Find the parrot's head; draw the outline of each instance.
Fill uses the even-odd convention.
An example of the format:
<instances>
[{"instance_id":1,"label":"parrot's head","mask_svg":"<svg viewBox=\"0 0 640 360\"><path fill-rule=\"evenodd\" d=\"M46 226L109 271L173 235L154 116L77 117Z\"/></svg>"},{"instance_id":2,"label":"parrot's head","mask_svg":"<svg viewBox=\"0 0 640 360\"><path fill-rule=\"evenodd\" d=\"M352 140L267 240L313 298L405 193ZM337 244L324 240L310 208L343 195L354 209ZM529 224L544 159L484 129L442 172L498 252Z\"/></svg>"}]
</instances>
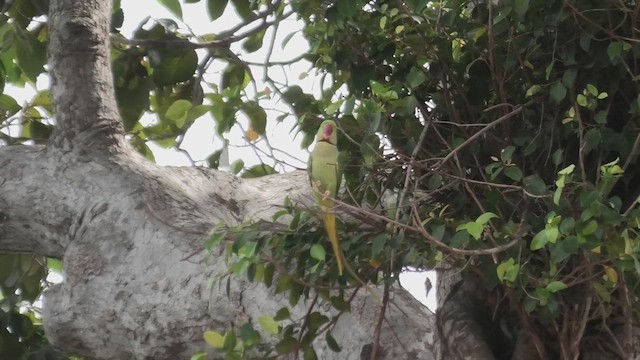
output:
<instances>
[{"instance_id":1,"label":"parrot's head","mask_svg":"<svg viewBox=\"0 0 640 360\"><path fill-rule=\"evenodd\" d=\"M330 119L323 121L318 130L316 137L316 142L324 141L337 146L337 132L336 123Z\"/></svg>"}]
</instances>

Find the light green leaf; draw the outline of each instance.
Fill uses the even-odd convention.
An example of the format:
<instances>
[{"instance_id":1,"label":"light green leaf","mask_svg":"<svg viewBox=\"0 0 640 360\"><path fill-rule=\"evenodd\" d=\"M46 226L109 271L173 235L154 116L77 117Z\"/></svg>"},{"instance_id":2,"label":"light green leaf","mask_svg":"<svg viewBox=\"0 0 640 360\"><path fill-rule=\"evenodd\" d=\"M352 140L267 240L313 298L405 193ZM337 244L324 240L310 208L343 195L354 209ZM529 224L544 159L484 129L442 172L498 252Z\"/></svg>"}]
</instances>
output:
<instances>
[{"instance_id":1,"label":"light green leaf","mask_svg":"<svg viewBox=\"0 0 640 360\"><path fill-rule=\"evenodd\" d=\"M585 236L591 235L592 234L596 232L598 228L598 223L594 220L590 220L588 224L582 229L581 234Z\"/></svg>"},{"instance_id":2,"label":"light green leaf","mask_svg":"<svg viewBox=\"0 0 640 360\"><path fill-rule=\"evenodd\" d=\"M538 93L542 88L540 85L532 85L526 92L526 97L530 97Z\"/></svg>"},{"instance_id":3,"label":"light green leaf","mask_svg":"<svg viewBox=\"0 0 640 360\"><path fill-rule=\"evenodd\" d=\"M169 107L165 113L165 117L170 120L177 121L181 118L185 117L188 111L192 106L191 101L180 99L173 102Z\"/></svg>"},{"instance_id":4,"label":"light green leaf","mask_svg":"<svg viewBox=\"0 0 640 360\"><path fill-rule=\"evenodd\" d=\"M206 360L206 353L204 352L200 352L191 356L190 360Z\"/></svg>"},{"instance_id":5,"label":"light green leaf","mask_svg":"<svg viewBox=\"0 0 640 360\"><path fill-rule=\"evenodd\" d=\"M552 281L546 286L546 290L547 290L551 293L555 293L559 291L567 288L568 286L564 283L560 281Z\"/></svg>"},{"instance_id":6,"label":"light green leaf","mask_svg":"<svg viewBox=\"0 0 640 360\"><path fill-rule=\"evenodd\" d=\"M380 18L379 25L381 29L384 29L386 26L387 18L386 16L382 16L384 17Z\"/></svg>"},{"instance_id":7,"label":"light green leaf","mask_svg":"<svg viewBox=\"0 0 640 360\"><path fill-rule=\"evenodd\" d=\"M530 249L534 251L543 248L548 242L555 243L558 236L558 227L552 227L550 228L546 228L537 233L534 237L530 245Z\"/></svg>"},{"instance_id":8,"label":"light green leaf","mask_svg":"<svg viewBox=\"0 0 640 360\"><path fill-rule=\"evenodd\" d=\"M498 265L496 270L499 280L503 281L507 281L512 283L515 282L517 275L519 271L519 264L517 264L513 258L509 258Z\"/></svg>"},{"instance_id":9,"label":"light green leaf","mask_svg":"<svg viewBox=\"0 0 640 360\"><path fill-rule=\"evenodd\" d=\"M458 226L457 230L465 230L472 236L477 240L479 240L482 234L484 229L483 225L476 222L468 222L468 223Z\"/></svg>"},{"instance_id":10,"label":"light green leaf","mask_svg":"<svg viewBox=\"0 0 640 360\"><path fill-rule=\"evenodd\" d=\"M324 261L326 256L326 253L324 247L319 244L315 244L311 247L310 251L310 255L314 258L320 261Z\"/></svg>"},{"instance_id":11,"label":"light green leaf","mask_svg":"<svg viewBox=\"0 0 640 360\"><path fill-rule=\"evenodd\" d=\"M487 212L482 214L474 221L479 224L484 225L490 220L494 218L499 218L497 217L499 216L492 212Z\"/></svg>"},{"instance_id":12,"label":"light green leaf","mask_svg":"<svg viewBox=\"0 0 640 360\"><path fill-rule=\"evenodd\" d=\"M224 345L224 337L219 333L215 331L205 331L203 335L203 337L206 343L211 346L217 349L222 349Z\"/></svg>"},{"instance_id":13,"label":"light green leaf","mask_svg":"<svg viewBox=\"0 0 640 360\"><path fill-rule=\"evenodd\" d=\"M557 173L560 175L567 175L571 174L574 170L575 169L575 165L573 164L570 165L564 168Z\"/></svg>"},{"instance_id":14,"label":"light green leaf","mask_svg":"<svg viewBox=\"0 0 640 360\"><path fill-rule=\"evenodd\" d=\"M280 331L278 322L275 321L272 317L268 316L260 316L258 320L261 327L268 333L273 335L277 335Z\"/></svg>"},{"instance_id":15,"label":"light green leaf","mask_svg":"<svg viewBox=\"0 0 640 360\"><path fill-rule=\"evenodd\" d=\"M580 106L585 107L587 106L587 98L582 94L578 94L576 100L576 101Z\"/></svg>"}]
</instances>

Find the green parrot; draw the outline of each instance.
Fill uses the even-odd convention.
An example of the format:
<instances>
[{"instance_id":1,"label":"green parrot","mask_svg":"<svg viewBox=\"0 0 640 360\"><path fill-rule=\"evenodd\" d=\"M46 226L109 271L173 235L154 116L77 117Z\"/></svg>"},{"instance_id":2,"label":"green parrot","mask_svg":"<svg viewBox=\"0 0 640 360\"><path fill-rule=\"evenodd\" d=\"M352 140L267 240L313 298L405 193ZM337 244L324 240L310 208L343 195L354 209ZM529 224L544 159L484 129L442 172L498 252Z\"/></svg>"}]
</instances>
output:
<instances>
[{"instance_id":1,"label":"green parrot","mask_svg":"<svg viewBox=\"0 0 640 360\"><path fill-rule=\"evenodd\" d=\"M337 261L339 275L343 274L343 259L339 245L336 227L336 216L333 210L335 205L334 200L338 192L342 175L339 168L338 161L339 153L337 147L337 130L336 123L331 120L324 120L318 130L315 138L316 142L308 163L308 169L311 185L316 194L316 198L322 210L324 225Z\"/></svg>"}]
</instances>

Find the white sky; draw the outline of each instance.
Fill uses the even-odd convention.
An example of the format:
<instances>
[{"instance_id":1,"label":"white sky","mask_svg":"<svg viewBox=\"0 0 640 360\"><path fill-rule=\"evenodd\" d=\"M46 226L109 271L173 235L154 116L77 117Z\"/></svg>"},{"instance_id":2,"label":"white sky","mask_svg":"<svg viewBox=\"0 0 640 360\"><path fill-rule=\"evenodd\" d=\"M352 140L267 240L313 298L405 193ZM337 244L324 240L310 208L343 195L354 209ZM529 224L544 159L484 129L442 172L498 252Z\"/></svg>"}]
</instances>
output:
<instances>
[{"instance_id":1,"label":"white sky","mask_svg":"<svg viewBox=\"0 0 640 360\"><path fill-rule=\"evenodd\" d=\"M279 171L306 168L307 150L299 148L301 137L296 135L295 128L296 120L290 117L277 124L273 119L281 113L267 110L267 136L272 147L281 150L274 153L278 158L291 166L275 168ZM192 125L182 144L182 148L188 152L198 165L202 165L209 155L223 146L223 140L216 136L214 121L209 114L205 114ZM230 2L223 16L213 23L209 21L205 7L206 0L196 4L182 4L184 23L178 22L182 30L190 28L197 35L219 32L237 24L239 20ZM155 0L121 0L125 16L122 32L127 36L134 30L145 17L177 19ZM432 310L436 309L435 288L435 272L426 273L408 272L401 275L401 283L415 297ZM284 61L295 57L307 49L308 45L301 34L294 35L284 49L280 46L284 37L293 32L299 31L301 24L292 19L280 26L272 55L270 61ZM268 157L261 155L244 140L244 132L236 125L226 137L230 144L228 154L230 163L241 158L247 166L258 164L261 160L273 167L274 161ZM275 69L270 71L270 76L283 82L285 75L290 83L298 83L305 91L318 94L320 90L316 77L311 73L303 80L298 80L301 74L311 70L310 63L301 62L285 69ZM188 158L181 152L166 149L150 144L159 165L187 166L191 164ZM266 52L262 49L255 53L241 56L243 60L259 62L264 61ZM259 103L265 108L273 108L288 111L285 105L273 100L264 100ZM262 69L253 68L259 92L266 86L262 81ZM212 73L205 76L205 80L218 83L217 72L224 68L219 63ZM427 298L424 285L427 274L434 286ZM23 97L15 93L32 92L27 89L10 89L11 94L19 99ZM38 82L38 89L47 88L48 82L46 78ZM256 146L268 153L268 148L261 139ZM143 122L155 122L155 116L145 115ZM272 34L271 30L264 36L266 45ZM247 120L241 118L242 128L247 129ZM239 46L234 49L239 54ZM23 95L27 98L33 95Z\"/></svg>"}]
</instances>

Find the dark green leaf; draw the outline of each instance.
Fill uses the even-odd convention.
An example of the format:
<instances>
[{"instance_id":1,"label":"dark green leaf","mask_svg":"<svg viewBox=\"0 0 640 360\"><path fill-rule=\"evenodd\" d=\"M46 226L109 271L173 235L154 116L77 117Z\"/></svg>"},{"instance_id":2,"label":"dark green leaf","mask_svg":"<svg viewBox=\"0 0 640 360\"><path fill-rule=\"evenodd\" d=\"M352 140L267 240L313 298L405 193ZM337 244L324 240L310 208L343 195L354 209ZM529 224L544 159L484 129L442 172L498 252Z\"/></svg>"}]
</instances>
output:
<instances>
[{"instance_id":1,"label":"dark green leaf","mask_svg":"<svg viewBox=\"0 0 640 360\"><path fill-rule=\"evenodd\" d=\"M225 333L224 340L223 349L226 351L230 351L234 349L237 343L236 336L235 332L232 330L230 330Z\"/></svg>"},{"instance_id":2,"label":"dark green leaf","mask_svg":"<svg viewBox=\"0 0 640 360\"><path fill-rule=\"evenodd\" d=\"M527 11L529 7L529 0L514 0L514 9L517 14L522 17Z\"/></svg>"},{"instance_id":3,"label":"dark green leaf","mask_svg":"<svg viewBox=\"0 0 640 360\"><path fill-rule=\"evenodd\" d=\"M560 82L556 82L555 84L551 86L550 91L550 93L551 99L558 103L564 99L566 95L567 91L564 85Z\"/></svg>"},{"instance_id":4,"label":"dark green leaf","mask_svg":"<svg viewBox=\"0 0 640 360\"><path fill-rule=\"evenodd\" d=\"M240 16L242 20L246 20L245 21L249 19L253 16L253 12L251 11L250 4L249 0L231 0L235 7L235 9L236 13Z\"/></svg>"},{"instance_id":5,"label":"dark green leaf","mask_svg":"<svg viewBox=\"0 0 640 360\"><path fill-rule=\"evenodd\" d=\"M266 31L261 31L249 37L245 41L242 46L245 51L249 53L255 52L261 48L263 44L263 41L265 34Z\"/></svg>"},{"instance_id":6,"label":"dark green leaf","mask_svg":"<svg viewBox=\"0 0 640 360\"><path fill-rule=\"evenodd\" d=\"M213 21L219 18L223 14L226 7L228 3L228 0L207 0L207 10L210 20Z\"/></svg>"},{"instance_id":7,"label":"dark green leaf","mask_svg":"<svg viewBox=\"0 0 640 360\"><path fill-rule=\"evenodd\" d=\"M39 74L43 72L43 67L46 62L46 44L38 40L35 34L31 32L24 32L21 36L17 36L14 41L15 41L17 60L19 67L32 82L35 82Z\"/></svg>"},{"instance_id":8,"label":"dark green leaf","mask_svg":"<svg viewBox=\"0 0 640 360\"><path fill-rule=\"evenodd\" d=\"M525 190L534 195L538 196L546 194L547 189L546 185L542 179L537 175L531 175L524 178L523 181L525 188Z\"/></svg>"},{"instance_id":9,"label":"dark green leaf","mask_svg":"<svg viewBox=\"0 0 640 360\"><path fill-rule=\"evenodd\" d=\"M325 339L329 348L333 351L336 352L341 352L341 348L338 344L337 342L329 331L327 331L326 334Z\"/></svg>"},{"instance_id":10,"label":"dark green leaf","mask_svg":"<svg viewBox=\"0 0 640 360\"><path fill-rule=\"evenodd\" d=\"M181 5L180 6L179 0L158 0L158 2L164 6L174 15L180 19L183 17Z\"/></svg>"},{"instance_id":11,"label":"dark green leaf","mask_svg":"<svg viewBox=\"0 0 640 360\"><path fill-rule=\"evenodd\" d=\"M275 347L277 353L282 355L287 354L294 352L298 350L299 344L297 340L292 337L288 336L290 337L286 337L279 342Z\"/></svg>"},{"instance_id":12,"label":"dark green leaf","mask_svg":"<svg viewBox=\"0 0 640 360\"><path fill-rule=\"evenodd\" d=\"M154 70L153 77L156 84L161 85L170 85L190 80L194 75L197 65L198 58L194 49L186 49L180 52L170 51L154 51L150 56L151 64Z\"/></svg>"}]
</instances>

